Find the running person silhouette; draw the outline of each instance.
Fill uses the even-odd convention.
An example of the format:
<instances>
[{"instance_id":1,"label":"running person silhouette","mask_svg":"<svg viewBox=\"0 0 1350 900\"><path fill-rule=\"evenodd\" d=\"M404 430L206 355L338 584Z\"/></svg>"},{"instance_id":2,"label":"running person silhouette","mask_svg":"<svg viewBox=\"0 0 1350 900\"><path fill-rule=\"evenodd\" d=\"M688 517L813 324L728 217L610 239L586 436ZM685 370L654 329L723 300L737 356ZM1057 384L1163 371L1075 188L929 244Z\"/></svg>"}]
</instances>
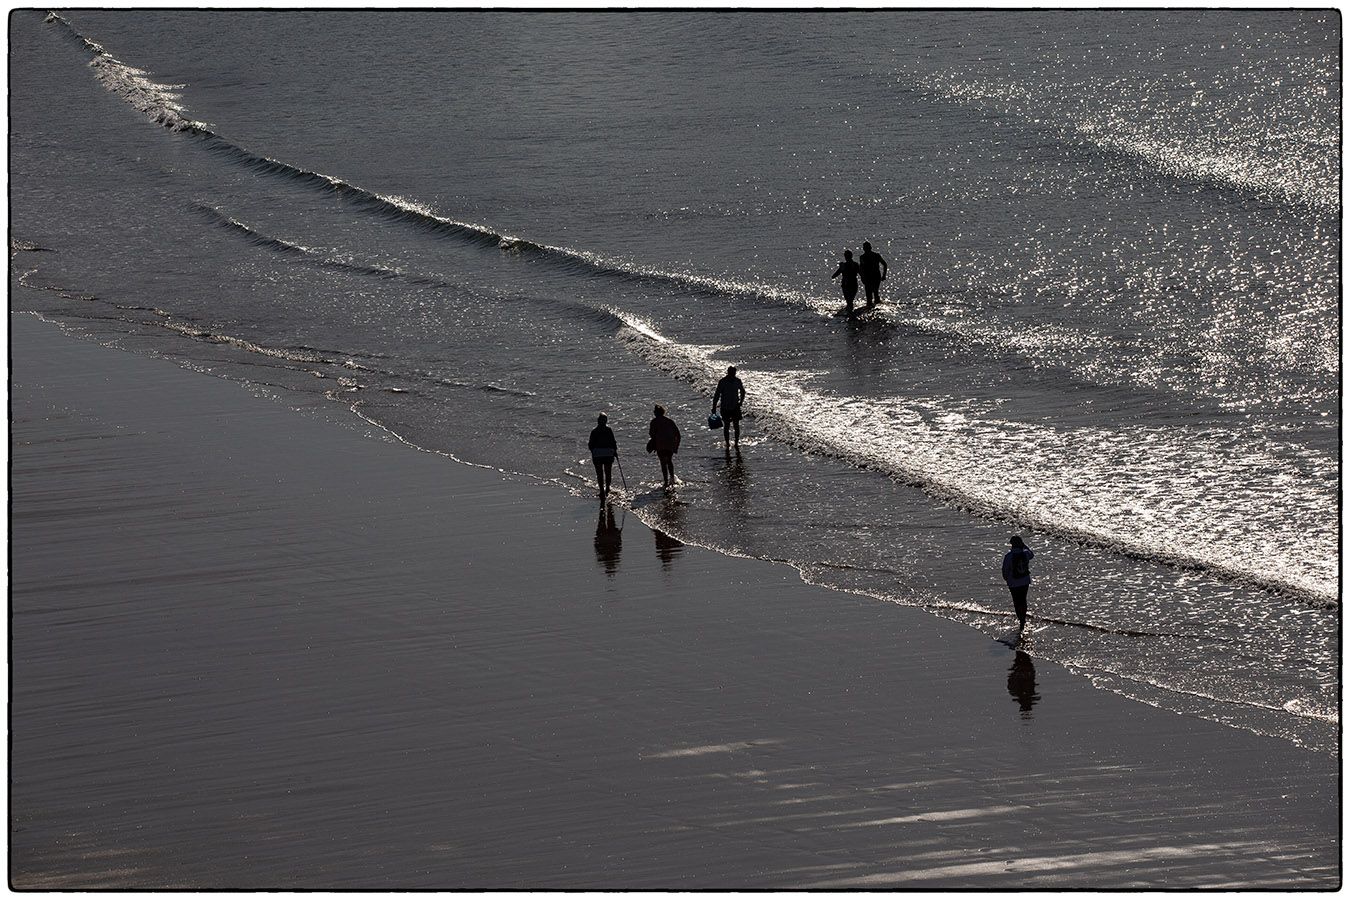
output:
<instances>
[{"instance_id":1,"label":"running person silhouette","mask_svg":"<svg viewBox=\"0 0 1350 900\"><path fill-rule=\"evenodd\" d=\"M863 242L863 251L859 259L860 272L865 294L865 308L871 308L879 302L879 291L880 283L885 279L888 269L888 265L885 259L878 253L872 251L870 242Z\"/></svg>"},{"instance_id":2,"label":"running person silhouette","mask_svg":"<svg viewBox=\"0 0 1350 900\"><path fill-rule=\"evenodd\" d=\"M849 317L855 316L854 300L856 296L858 285L859 264L853 260L851 250L844 250L844 259L832 275L831 279L842 276L841 283L842 292L846 302L846 310Z\"/></svg>"}]
</instances>

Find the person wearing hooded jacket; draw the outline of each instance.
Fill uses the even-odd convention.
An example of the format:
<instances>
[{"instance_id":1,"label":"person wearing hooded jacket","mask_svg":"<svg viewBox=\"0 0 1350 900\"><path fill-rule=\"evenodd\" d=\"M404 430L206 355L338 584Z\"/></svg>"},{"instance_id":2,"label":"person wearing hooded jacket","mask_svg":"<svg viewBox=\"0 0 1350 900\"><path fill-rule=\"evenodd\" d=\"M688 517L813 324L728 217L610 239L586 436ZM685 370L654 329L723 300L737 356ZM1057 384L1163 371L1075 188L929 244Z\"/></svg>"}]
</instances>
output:
<instances>
[{"instance_id":1,"label":"person wearing hooded jacket","mask_svg":"<svg viewBox=\"0 0 1350 900\"><path fill-rule=\"evenodd\" d=\"M1020 536L1014 535L1010 539L1011 548L1002 560L1002 576L1007 584L1011 593L1016 614L1019 621L1019 628L1025 628L1027 617L1027 594L1031 580L1029 563L1035 554L1024 542Z\"/></svg>"}]
</instances>

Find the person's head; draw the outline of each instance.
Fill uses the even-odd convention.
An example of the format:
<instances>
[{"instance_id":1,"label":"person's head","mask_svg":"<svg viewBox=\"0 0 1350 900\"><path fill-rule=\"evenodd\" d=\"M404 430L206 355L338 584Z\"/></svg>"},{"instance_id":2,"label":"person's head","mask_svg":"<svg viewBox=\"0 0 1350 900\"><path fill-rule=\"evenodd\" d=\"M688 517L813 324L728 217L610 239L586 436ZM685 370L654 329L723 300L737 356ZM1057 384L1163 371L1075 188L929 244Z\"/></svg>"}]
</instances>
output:
<instances>
[{"instance_id":1,"label":"person's head","mask_svg":"<svg viewBox=\"0 0 1350 900\"><path fill-rule=\"evenodd\" d=\"M847 261L852 259L852 254L851 250L844 250L844 257Z\"/></svg>"},{"instance_id":2,"label":"person's head","mask_svg":"<svg viewBox=\"0 0 1350 900\"><path fill-rule=\"evenodd\" d=\"M654 416L661 417L665 415L665 409L663 405L657 404L654 408Z\"/></svg>"},{"instance_id":3,"label":"person's head","mask_svg":"<svg viewBox=\"0 0 1350 900\"><path fill-rule=\"evenodd\" d=\"M871 248L871 243L865 241L862 246L864 252L870 252Z\"/></svg>"},{"instance_id":4,"label":"person's head","mask_svg":"<svg viewBox=\"0 0 1350 900\"><path fill-rule=\"evenodd\" d=\"M1025 549L1026 546L1021 536L1017 535L1010 536L1009 542L1012 547Z\"/></svg>"},{"instance_id":5,"label":"person's head","mask_svg":"<svg viewBox=\"0 0 1350 900\"><path fill-rule=\"evenodd\" d=\"M597 423L602 426L607 423L607 418L606 414L602 413L597 416Z\"/></svg>"},{"instance_id":6,"label":"person's head","mask_svg":"<svg viewBox=\"0 0 1350 900\"><path fill-rule=\"evenodd\" d=\"M737 368L734 366L729 366L727 370L727 376L735 376L737 372Z\"/></svg>"}]
</instances>

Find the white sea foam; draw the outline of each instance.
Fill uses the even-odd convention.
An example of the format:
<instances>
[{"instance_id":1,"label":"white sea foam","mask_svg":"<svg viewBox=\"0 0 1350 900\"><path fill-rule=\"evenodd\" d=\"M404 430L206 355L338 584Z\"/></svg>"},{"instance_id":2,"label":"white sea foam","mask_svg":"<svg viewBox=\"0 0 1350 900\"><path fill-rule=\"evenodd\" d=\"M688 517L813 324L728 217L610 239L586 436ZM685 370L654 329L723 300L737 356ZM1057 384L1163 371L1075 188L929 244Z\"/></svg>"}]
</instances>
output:
<instances>
[{"instance_id":1,"label":"white sea foam","mask_svg":"<svg viewBox=\"0 0 1350 900\"><path fill-rule=\"evenodd\" d=\"M797 446L880 469L981 514L1091 542L1172 565L1201 568L1244 583L1290 592L1321 604L1337 601L1335 530L1334 460L1294 444L1236 438L1232 435L1143 423L1122 423L1112 427L1066 427L1018 421L949 397L873 398L838 396L817 387L819 375L798 371L754 372L742 367L742 377L755 379L756 390L745 406L765 430ZM648 324L616 311L627 327L619 338L648 360L693 385L714 381L722 364L713 358L721 348L676 343ZM1298 521L1329 523L1321 531L1290 534L1280 528L1292 509ZM1234 453L1234 440L1245 445ZM1314 477L1296 475L1303 468Z\"/></svg>"}]
</instances>

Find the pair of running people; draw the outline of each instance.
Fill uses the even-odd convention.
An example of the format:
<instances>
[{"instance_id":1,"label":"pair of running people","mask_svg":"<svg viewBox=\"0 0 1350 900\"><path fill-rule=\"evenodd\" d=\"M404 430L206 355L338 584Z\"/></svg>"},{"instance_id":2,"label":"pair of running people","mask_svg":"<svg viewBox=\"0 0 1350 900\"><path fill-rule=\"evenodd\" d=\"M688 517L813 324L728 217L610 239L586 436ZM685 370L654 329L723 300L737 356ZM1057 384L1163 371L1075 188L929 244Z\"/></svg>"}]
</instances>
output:
<instances>
[{"instance_id":1,"label":"pair of running people","mask_svg":"<svg viewBox=\"0 0 1350 900\"><path fill-rule=\"evenodd\" d=\"M844 250L844 258L830 278L841 277L841 287L846 303L847 314L851 317L855 315L854 302L860 277L865 291L865 310L875 306L879 300L879 288L888 271L888 264L880 254L872 250L870 242L863 242L863 251L858 260L854 262L851 250Z\"/></svg>"}]
</instances>

